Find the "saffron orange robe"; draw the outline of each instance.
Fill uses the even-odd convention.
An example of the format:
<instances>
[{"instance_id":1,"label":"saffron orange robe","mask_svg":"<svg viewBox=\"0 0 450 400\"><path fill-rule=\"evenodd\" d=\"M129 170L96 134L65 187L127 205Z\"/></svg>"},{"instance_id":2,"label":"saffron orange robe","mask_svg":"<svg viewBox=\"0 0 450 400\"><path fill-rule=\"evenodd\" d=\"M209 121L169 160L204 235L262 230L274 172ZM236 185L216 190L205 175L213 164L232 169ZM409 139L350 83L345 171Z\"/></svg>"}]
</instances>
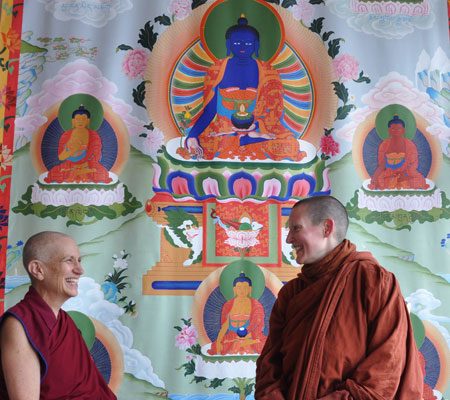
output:
<instances>
[{"instance_id":1,"label":"saffron orange robe","mask_svg":"<svg viewBox=\"0 0 450 400\"><path fill-rule=\"evenodd\" d=\"M304 265L298 277L290 281L281 289L271 314L269 336L257 363L255 400L313 400L317 399L338 400L418 400L422 399L423 377L408 312L397 281L393 274L381 267L369 252L356 252L354 245L346 239L328 255L314 264Z\"/></svg>"}]
</instances>

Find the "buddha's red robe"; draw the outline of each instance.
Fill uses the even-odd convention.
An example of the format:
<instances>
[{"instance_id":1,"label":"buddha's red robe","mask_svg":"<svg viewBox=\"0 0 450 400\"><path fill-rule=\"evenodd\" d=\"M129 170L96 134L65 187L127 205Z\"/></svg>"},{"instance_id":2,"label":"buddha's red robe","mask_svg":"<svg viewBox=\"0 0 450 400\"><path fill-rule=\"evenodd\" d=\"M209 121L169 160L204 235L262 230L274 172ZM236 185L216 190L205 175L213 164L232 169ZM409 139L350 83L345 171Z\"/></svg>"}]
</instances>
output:
<instances>
[{"instance_id":1,"label":"buddha's red robe","mask_svg":"<svg viewBox=\"0 0 450 400\"><path fill-rule=\"evenodd\" d=\"M68 159L53 167L49 170L48 175L44 180L49 183L54 182L62 183L79 182L102 182L107 183L111 182L108 171L100 162L102 155L102 141L98 133L94 130L89 129L89 142L86 151L86 155L81 159L76 161L72 161ZM73 132L73 128L63 133L60 139L58 147L58 154L61 154L69 141Z\"/></svg>"},{"instance_id":2,"label":"buddha's red robe","mask_svg":"<svg viewBox=\"0 0 450 400\"><path fill-rule=\"evenodd\" d=\"M338 400L418 400L422 399L423 377L408 312L397 281L393 274L381 267L369 252L356 252L354 245L346 240L323 259L316 263L303 266L301 273L281 289L271 315L269 335L264 348L257 362L255 400L313 400L317 399Z\"/></svg>"},{"instance_id":3,"label":"buddha's red robe","mask_svg":"<svg viewBox=\"0 0 450 400\"><path fill-rule=\"evenodd\" d=\"M98 370L78 329L69 315L65 311L60 310L57 319L49 306L40 296L34 288L30 286L30 289L22 301L8 310L2 317L1 322L7 317L15 317L21 322L31 345L38 355L41 365L41 379L40 400L68 399L87 400L111 400L117 398L109 388ZM0 364L0 399L9 400L2 370Z\"/></svg>"}]
</instances>

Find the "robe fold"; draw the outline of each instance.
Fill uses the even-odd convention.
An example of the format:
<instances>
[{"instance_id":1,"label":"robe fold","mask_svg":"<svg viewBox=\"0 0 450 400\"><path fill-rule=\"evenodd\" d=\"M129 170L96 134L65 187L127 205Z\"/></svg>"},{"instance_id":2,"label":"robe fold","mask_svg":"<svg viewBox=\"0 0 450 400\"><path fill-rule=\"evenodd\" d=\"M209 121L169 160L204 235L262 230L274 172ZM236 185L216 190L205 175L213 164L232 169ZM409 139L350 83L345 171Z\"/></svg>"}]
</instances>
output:
<instances>
[{"instance_id":1,"label":"robe fold","mask_svg":"<svg viewBox=\"0 0 450 400\"><path fill-rule=\"evenodd\" d=\"M317 399L332 400L422 400L423 377L408 312L397 281L393 274L382 268L369 252L357 252L352 242L345 240L328 255L316 263L304 265L298 277L288 282L280 291L271 314L269 336L257 363L255 400L313 400Z\"/></svg>"}]
</instances>

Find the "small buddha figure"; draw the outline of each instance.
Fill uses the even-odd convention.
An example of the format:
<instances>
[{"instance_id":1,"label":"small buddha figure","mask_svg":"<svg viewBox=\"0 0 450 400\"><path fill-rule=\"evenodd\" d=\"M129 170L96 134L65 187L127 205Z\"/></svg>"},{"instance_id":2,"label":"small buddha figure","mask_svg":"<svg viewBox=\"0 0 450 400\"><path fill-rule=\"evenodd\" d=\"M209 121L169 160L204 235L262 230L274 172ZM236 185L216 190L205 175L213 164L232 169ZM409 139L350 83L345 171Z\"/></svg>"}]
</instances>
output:
<instances>
[{"instance_id":1,"label":"small buddha figure","mask_svg":"<svg viewBox=\"0 0 450 400\"><path fill-rule=\"evenodd\" d=\"M391 119L388 123L388 128L389 138L385 139L380 145L378 151L378 165L374 173L368 186L371 190L398 189L425 189L429 187L424 177L418 170L418 153L417 148L413 141L405 137L405 122L396 115Z\"/></svg>"},{"instance_id":2,"label":"small buddha figure","mask_svg":"<svg viewBox=\"0 0 450 400\"><path fill-rule=\"evenodd\" d=\"M264 309L262 305L258 300L251 298L252 282L242 271L239 276L233 280L233 287L234 297L223 305L221 316L221 327L216 340L212 344L211 349L207 352L212 355L219 354L223 355L228 354L260 354L267 336L263 334L264 324Z\"/></svg>"},{"instance_id":3,"label":"small buddha figure","mask_svg":"<svg viewBox=\"0 0 450 400\"><path fill-rule=\"evenodd\" d=\"M248 24L248 20L242 14L237 24L230 27L225 34L227 53L227 58L219 60L208 69L204 85L204 107L187 131L186 146L191 156L199 159L228 158L238 157L243 161L247 156L251 159L265 159L270 158L276 160L289 159L295 161L301 160L307 154L299 150L299 144L292 133L282 125L283 105L283 86L278 73L266 62L259 60L259 32Z\"/></svg>"},{"instance_id":4,"label":"small buddha figure","mask_svg":"<svg viewBox=\"0 0 450 400\"><path fill-rule=\"evenodd\" d=\"M58 158L60 163L50 169L47 176L44 180L49 183L55 182L60 183L78 183L87 182L108 183L112 180L109 175L108 171L100 162L102 155L102 142L100 136L95 130L89 129L91 113L82 105L72 113L72 129L64 132L59 140L58 149Z\"/></svg>"}]
</instances>

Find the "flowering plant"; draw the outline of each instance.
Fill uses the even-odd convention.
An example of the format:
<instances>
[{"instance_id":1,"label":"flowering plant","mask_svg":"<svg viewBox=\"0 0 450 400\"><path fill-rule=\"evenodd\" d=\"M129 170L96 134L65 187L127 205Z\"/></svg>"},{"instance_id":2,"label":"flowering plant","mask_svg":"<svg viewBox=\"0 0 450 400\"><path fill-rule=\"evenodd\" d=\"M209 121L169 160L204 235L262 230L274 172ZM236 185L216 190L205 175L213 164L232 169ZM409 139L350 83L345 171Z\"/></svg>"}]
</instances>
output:
<instances>
[{"instance_id":1,"label":"flowering plant","mask_svg":"<svg viewBox=\"0 0 450 400\"><path fill-rule=\"evenodd\" d=\"M324 134L321 138L320 143L321 159L324 160L328 160L330 157L338 154L340 150L339 145L339 143L335 141L333 137L331 135L333 128L331 129L325 129Z\"/></svg>"},{"instance_id":2,"label":"flowering plant","mask_svg":"<svg viewBox=\"0 0 450 400\"><path fill-rule=\"evenodd\" d=\"M182 20L188 17L192 11L191 2L190 0L172 0L172 1L169 6L169 11L171 15L175 18L179 20Z\"/></svg>"},{"instance_id":3,"label":"flowering plant","mask_svg":"<svg viewBox=\"0 0 450 400\"><path fill-rule=\"evenodd\" d=\"M129 313L133 316L137 316L136 303L134 300L128 300L127 296L122 293L127 287L132 286L125 280L129 277L123 274L128 270L128 262L126 259L130 254L124 250L120 250L119 257L117 254L113 254L112 259L114 260L113 267L113 271L107 274L104 281L101 285L101 290L103 291L105 299L113 303L121 305L125 311L125 313Z\"/></svg>"},{"instance_id":4,"label":"flowering plant","mask_svg":"<svg viewBox=\"0 0 450 400\"><path fill-rule=\"evenodd\" d=\"M345 81L352 80L356 80L358 77L359 66L359 62L355 58L349 54L343 54L334 58L332 62L333 67L336 74L340 80Z\"/></svg>"},{"instance_id":5,"label":"flowering plant","mask_svg":"<svg viewBox=\"0 0 450 400\"><path fill-rule=\"evenodd\" d=\"M144 79L144 74L148 61L149 56L149 52L145 49L129 49L126 53L124 58L122 62L122 68L127 77L131 79L140 78Z\"/></svg>"}]
</instances>

